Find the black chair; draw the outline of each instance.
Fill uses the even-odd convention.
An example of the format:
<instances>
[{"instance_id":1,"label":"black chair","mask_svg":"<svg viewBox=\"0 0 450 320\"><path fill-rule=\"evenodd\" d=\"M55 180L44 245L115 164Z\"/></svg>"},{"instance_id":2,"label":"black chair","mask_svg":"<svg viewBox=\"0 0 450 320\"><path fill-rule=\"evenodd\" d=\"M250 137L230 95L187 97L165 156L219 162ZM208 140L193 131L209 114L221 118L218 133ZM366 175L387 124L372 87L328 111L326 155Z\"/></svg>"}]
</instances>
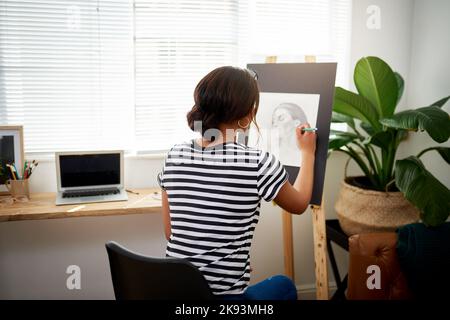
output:
<instances>
[{"instance_id":1,"label":"black chair","mask_svg":"<svg viewBox=\"0 0 450 320\"><path fill-rule=\"evenodd\" d=\"M173 258L156 258L145 256L132 252L121 246L115 242L111 241L106 244L115 296L117 300L142 300L146 299L159 300L212 300L214 297L209 287L207 282L199 270L192 264L186 260Z\"/></svg>"}]
</instances>

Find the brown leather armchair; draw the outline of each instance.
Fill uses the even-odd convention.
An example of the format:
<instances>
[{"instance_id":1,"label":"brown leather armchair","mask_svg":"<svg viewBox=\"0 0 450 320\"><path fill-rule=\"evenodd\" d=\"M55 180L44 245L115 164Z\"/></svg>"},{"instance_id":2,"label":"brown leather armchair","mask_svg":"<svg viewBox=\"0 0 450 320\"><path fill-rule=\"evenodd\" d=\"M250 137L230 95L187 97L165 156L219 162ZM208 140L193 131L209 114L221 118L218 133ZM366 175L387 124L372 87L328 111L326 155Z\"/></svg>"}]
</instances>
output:
<instances>
[{"instance_id":1,"label":"brown leather armchair","mask_svg":"<svg viewBox=\"0 0 450 320\"><path fill-rule=\"evenodd\" d=\"M410 299L413 297L411 292L408 287L405 277L400 268L396 252L397 234L393 232L391 233L371 233L354 235L349 238L349 260L348 285L347 298L351 300L387 300ZM367 272L369 265L378 265L380 269L380 277L381 289L369 289L366 282L373 272Z\"/></svg>"}]
</instances>

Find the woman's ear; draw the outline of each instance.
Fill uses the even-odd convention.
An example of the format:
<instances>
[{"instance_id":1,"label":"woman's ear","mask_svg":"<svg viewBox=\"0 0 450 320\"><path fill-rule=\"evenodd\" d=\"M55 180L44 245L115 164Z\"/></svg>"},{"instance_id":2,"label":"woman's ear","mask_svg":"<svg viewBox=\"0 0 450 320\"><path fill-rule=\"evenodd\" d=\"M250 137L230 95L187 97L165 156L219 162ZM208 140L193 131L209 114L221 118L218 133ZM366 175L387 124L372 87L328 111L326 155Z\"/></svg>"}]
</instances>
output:
<instances>
[{"instance_id":1,"label":"woman's ear","mask_svg":"<svg viewBox=\"0 0 450 320\"><path fill-rule=\"evenodd\" d=\"M249 117L251 116L245 116L237 121L237 124L240 129L247 129L249 128L252 121L253 120Z\"/></svg>"}]
</instances>

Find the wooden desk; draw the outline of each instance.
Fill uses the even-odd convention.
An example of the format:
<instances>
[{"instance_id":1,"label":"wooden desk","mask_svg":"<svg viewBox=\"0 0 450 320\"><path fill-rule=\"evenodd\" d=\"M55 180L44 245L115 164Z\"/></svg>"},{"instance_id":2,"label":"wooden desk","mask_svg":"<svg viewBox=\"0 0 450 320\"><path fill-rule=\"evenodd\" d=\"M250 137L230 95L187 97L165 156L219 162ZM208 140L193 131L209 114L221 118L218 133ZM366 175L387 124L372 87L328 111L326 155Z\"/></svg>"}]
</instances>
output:
<instances>
[{"instance_id":1,"label":"wooden desk","mask_svg":"<svg viewBox=\"0 0 450 320\"><path fill-rule=\"evenodd\" d=\"M9 203L5 201L6 197L0 197L0 222L24 220L35 220L65 218L92 216L99 216L154 213L161 213L161 200L157 198L160 194L155 195L155 193L159 193L161 189L155 188L150 189L131 189L139 195L128 193L128 201L109 202L81 204L58 206L55 205L56 193L35 193L31 194L31 200L24 202L19 202Z\"/></svg>"}]
</instances>

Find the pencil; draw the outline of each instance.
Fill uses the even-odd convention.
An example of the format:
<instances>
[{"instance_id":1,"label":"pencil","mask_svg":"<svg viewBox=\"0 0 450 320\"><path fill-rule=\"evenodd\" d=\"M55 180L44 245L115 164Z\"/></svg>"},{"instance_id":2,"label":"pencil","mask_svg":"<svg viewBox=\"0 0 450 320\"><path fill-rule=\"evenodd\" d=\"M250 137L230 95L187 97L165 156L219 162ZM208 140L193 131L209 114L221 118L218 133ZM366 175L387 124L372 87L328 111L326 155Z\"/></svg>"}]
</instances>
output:
<instances>
[{"instance_id":1,"label":"pencil","mask_svg":"<svg viewBox=\"0 0 450 320\"><path fill-rule=\"evenodd\" d=\"M315 132L319 129L316 128L302 128L302 132Z\"/></svg>"},{"instance_id":2,"label":"pencil","mask_svg":"<svg viewBox=\"0 0 450 320\"><path fill-rule=\"evenodd\" d=\"M17 176L17 180L20 180L21 179L18 171L14 163L13 162L13 167Z\"/></svg>"},{"instance_id":3,"label":"pencil","mask_svg":"<svg viewBox=\"0 0 450 320\"><path fill-rule=\"evenodd\" d=\"M22 179L26 179L26 175L27 161L25 161L22 174Z\"/></svg>"},{"instance_id":4,"label":"pencil","mask_svg":"<svg viewBox=\"0 0 450 320\"><path fill-rule=\"evenodd\" d=\"M24 170L23 179L27 179L29 174L29 164L27 163L25 168Z\"/></svg>"}]
</instances>

